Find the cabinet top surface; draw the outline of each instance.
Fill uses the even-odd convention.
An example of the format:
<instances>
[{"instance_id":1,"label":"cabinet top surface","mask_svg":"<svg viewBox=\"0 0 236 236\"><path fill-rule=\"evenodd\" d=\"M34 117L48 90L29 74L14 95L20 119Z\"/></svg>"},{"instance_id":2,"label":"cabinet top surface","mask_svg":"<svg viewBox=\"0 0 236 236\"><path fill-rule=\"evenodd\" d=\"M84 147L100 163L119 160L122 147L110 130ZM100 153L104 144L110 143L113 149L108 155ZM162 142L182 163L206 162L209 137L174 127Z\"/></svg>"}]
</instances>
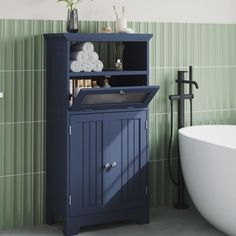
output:
<instances>
[{"instance_id":1,"label":"cabinet top surface","mask_svg":"<svg viewBox=\"0 0 236 236\"><path fill-rule=\"evenodd\" d=\"M58 39L63 38L67 40L68 41L127 41L138 42L142 41L145 42L149 41L152 37L154 35L150 34L136 34L116 33L92 33L88 34L74 33L55 33L53 34L44 34L44 37L47 39Z\"/></svg>"}]
</instances>

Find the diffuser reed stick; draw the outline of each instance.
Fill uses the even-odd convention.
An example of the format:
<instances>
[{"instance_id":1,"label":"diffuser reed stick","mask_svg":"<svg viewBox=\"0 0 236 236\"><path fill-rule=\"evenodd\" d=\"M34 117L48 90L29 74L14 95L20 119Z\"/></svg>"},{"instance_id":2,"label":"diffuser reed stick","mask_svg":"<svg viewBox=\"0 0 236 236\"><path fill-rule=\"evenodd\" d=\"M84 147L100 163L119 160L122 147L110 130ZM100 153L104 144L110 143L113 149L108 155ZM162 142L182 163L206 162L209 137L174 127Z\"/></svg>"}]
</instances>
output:
<instances>
[{"instance_id":1,"label":"diffuser reed stick","mask_svg":"<svg viewBox=\"0 0 236 236\"><path fill-rule=\"evenodd\" d=\"M125 17L125 8L126 7L122 6L122 15L124 19Z\"/></svg>"},{"instance_id":2,"label":"diffuser reed stick","mask_svg":"<svg viewBox=\"0 0 236 236\"><path fill-rule=\"evenodd\" d=\"M124 49L125 47L123 43L118 43L114 45L114 49L116 57L119 59L123 60L123 55Z\"/></svg>"},{"instance_id":3,"label":"diffuser reed stick","mask_svg":"<svg viewBox=\"0 0 236 236\"><path fill-rule=\"evenodd\" d=\"M118 14L116 10L116 8L113 4L113 8L117 19L118 19Z\"/></svg>"}]
</instances>

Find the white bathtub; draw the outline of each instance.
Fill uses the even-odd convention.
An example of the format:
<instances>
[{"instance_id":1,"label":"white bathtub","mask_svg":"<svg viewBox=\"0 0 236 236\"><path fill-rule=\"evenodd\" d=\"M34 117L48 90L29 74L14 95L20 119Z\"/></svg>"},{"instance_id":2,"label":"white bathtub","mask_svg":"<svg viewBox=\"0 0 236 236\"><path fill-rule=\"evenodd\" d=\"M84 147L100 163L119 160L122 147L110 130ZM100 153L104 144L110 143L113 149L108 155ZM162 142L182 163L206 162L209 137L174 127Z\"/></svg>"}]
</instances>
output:
<instances>
[{"instance_id":1,"label":"white bathtub","mask_svg":"<svg viewBox=\"0 0 236 236\"><path fill-rule=\"evenodd\" d=\"M181 162L185 181L191 197L195 205L204 218L221 231L231 236L236 236L236 126L218 125L213 125L211 126L196 126L184 128L179 130L179 139Z\"/></svg>"}]
</instances>

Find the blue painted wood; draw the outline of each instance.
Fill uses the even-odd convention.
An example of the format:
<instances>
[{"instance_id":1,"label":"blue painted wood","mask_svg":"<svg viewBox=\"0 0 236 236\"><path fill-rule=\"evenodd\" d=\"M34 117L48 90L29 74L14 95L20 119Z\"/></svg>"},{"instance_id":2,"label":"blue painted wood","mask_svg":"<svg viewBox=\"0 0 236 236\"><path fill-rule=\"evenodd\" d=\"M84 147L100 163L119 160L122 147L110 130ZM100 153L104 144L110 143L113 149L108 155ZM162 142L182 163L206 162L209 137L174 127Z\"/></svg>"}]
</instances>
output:
<instances>
[{"instance_id":1,"label":"blue painted wood","mask_svg":"<svg viewBox=\"0 0 236 236\"><path fill-rule=\"evenodd\" d=\"M110 163L116 162L118 165L109 172L110 185L104 191L106 194L106 202L112 203L113 208L118 209L125 209L139 207L148 207L146 193L147 179L145 176L142 182L141 179L142 173L147 173L146 165L141 166L140 163L148 163L146 152L140 149L141 146L145 147L147 144L147 131L145 127L145 123L147 119L147 111L140 112L136 111L134 112L129 112L110 115L110 134L109 138L110 156Z\"/></svg>"},{"instance_id":2,"label":"blue painted wood","mask_svg":"<svg viewBox=\"0 0 236 236\"><path fill-rule=\"evenodd\" d=\"M140 163L147 163L147 159L146 152L140 149L140 146L146 147L147 141L147 137L145 125L147 117L147 111L137 112L113 113L107 115L99 114L95 115L79 115L71 116L70 121L72 128L72 133L70 137L70 193L72 197L73 204L70 208L70 216L78 216L121 209L148 207L146 194L147 178L142 174L147 172L146 165L141 166ZM108 168L104 168L105 163L116 164L116 166ZM141 177L144 178L141 182Z\"/></svg>"},{"instance_id":3,"label":"blue painted wood","mask_svg":"<svg viewBox=\"0 0 236 236\"><path fill-rule=\"evenodd\" d=\"M145 70L124 70L122 71L111 71L93 72L70 72L69 75L70 77L78 79L79 76L80 80L82 78L90 77L88 78L90 78L94 76L99 77L109 77L107 78L114 76L121 76L138 75L147 75L148 72Z\"/></svg>"},{"instance_id":4,"label":"blue painted wood","mask_svg":"<svg viewBox=\"0 0 236 236\"><path fill-rule=\"evenodd\" d=\"M49 39L53 38L54 39L63 38L69 41L78 41L83 42L88 41L105 42L109 41L110 42L118 41L129 42L129 41L136 42L145 42L149 41L152 37L154 35L150 34L133 34L113 33L109 34L103 33L85 34L75 33L77 34L71 33L58 33L56 34L45 34L45 38Z\"/></svg>"},{"instance_id":5,"label":"blue painted wood","mask_svg":"<svg viewBox=\"0 0 236 236\"><path fill-rule=\"evenodd\" d=\"M104 163L108 162L108 154L106 143L108 138L108 127L105 126L109 124L108 117L98 113L96 116L92 115L81 115L71 116L70 121L72 129L72 133L70 137L70 192L73 202L72 206L70 208L70 216L75 216L91 214L101 211L103 204L103 186L104 182L103 173L103 169Z\"/></svg>"},{"instance_id":6,"label":"blue painted wood","mask_svg":"<svg viewBox=\"0 0 236 236\"><path fill-rule=\"evenodd\" d=\"M81 89L76 98L70 110L84 111L85 110L94 110L113 109L136 108L146 108L159 89L159 86L134 86L132 87L127 87L107 88ZM106 97L103 95L108 95Z\"/></svg>"},{"instance_id":7,"label":"blue painted wood","mask_svg":"<svg viewBox=\"0 0 236 236\"><path fill-rule=\"evenodd\" d=\"M91 214L83 216L73 217L67 218L66 226L64 223L64 233L66 236L77 235L79 231L80 227L78 226L82 225L84 226L101 224L105 223L109 223L122 221L126 220L135 219L137 223L142 222L136 217L148 215L148 208L134 208L132 209L127 209L120 211L115 211L103 212L95 214ZM144 222L147 223L149 222Z\"/></svg>"},{"instance_id":8,"label":"blue painted wood","mask_svg":"<svg viewBox=\"0 0 236 236\"><path fill-rule=\"evenodd\" d=\"M148 58L149 48L148 43L152 35L148 34L45 34L47 53L47 192L46 215L47 223L52 225L54 216L62 217L64 223L63 230L65 235L69 236L78 233L81 226L127 219L134 219L138 223L148 223L149 219L148 198L146 194L146 189L148 178L147 131L145 127L145 121L148 120L147 106L159 88L158 86L148 86L149 80L149 62ZM105 71L97 73L70 73L70 52L71 44L84 41L109 42L124 42L125 48L124 71ZM69 81L76 79L85 79L91 76L100 80L109 77L112 88L106 89L82 89L80 95L76 98L72 107L69 106ZM113 100L108 104L101 104L97 107L92 104L85 104L85 98L90 94L99 95L115 94L121 90L135 98L138 93L146 93L141 103L130 98L124 100L123 104L115 105ZM108 163L112 164L116 161L118 166L104 169L104 164Z\"/></svg>"},{"instance_id":9,"label":"blue painted wood","mask_svg":"<svg viewBox=\"0 0 236 236\"><path fill-rule=\"evenodd\" d=\"M68 123L66 110L67 112L68 102L64 99L67 95L67 83L64 78L67 73L67 65L65 64L66 56L66 51L64 47L65 40L61 39L56 42L56 43L50 40L47 43L47 66L48 70L47 71L47 82L47 130L46 147L47 157L46 162L47 170L46 199L47 197L46 206L46 220L48 224L52 224L53 215L60 215L62 216L67 214L67 209L65 203L67 199L67 170L66 168L68 160L64 157L67 156L67 127ZM61 70L56 70L57 66L59 66ZM55 162L57 162L57 166L55 169ZM57 83L59 79L60 83Z\"/></svg>"}]
</instances>

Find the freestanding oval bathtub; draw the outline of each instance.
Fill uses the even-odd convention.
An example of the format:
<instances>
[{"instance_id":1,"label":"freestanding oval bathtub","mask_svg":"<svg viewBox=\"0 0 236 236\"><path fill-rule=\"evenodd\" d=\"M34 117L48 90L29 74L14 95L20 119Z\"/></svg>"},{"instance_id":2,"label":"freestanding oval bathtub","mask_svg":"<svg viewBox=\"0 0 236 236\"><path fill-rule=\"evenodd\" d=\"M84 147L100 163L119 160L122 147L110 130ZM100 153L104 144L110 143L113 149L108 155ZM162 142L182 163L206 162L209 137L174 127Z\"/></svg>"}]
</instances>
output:
<instances>
[{"instance_id":1,"label":"freestanding oval bathtub","mask_svg":"<svg viewBox=\"0 0 236 236\"><path fill-rule=\"evenodd\" d=\"M196 207L204 218L221 231L231 236L236 236L236 126L220 125L212 125L210 126L196 126L183 128L179 130L179 139L181 162L185 182L191 197Z\"/></svg>"}]
</instances>

